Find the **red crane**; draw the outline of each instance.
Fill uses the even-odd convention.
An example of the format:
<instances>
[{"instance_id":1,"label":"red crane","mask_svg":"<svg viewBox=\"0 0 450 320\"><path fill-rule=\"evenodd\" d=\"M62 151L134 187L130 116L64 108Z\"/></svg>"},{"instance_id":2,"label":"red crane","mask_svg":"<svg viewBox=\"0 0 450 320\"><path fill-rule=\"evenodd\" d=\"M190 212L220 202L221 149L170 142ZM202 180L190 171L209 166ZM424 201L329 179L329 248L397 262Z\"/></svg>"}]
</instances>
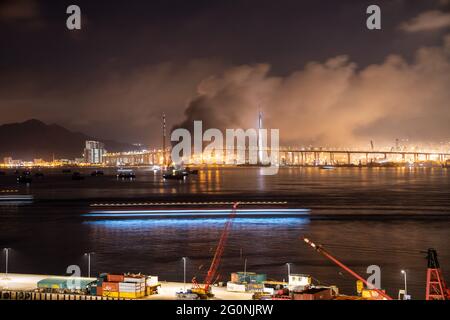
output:
<instances>
[{"instance_id":1,"label":"red crane","mask_svg":"<svg viewBox=\"0 0 450 320\"><path fill-rule=\"evenodd\" d=\"M233 220L236 215L237 206L239 205L239 202L235 202L233 206L231 213L228 218L226 222L223 230L211 264L204 281L203 287L202 288L195 278L192 279L193 287L192 292L197 294L202 298L206 298L212 296L210 291L212 282L214 283L217 272L225 247L232 224Z\"/></svg>"},{"instance_id":2,"label":"red crane","mask_svg":"<svg viewBox=\"0 0 450 320\"><path fill-rule=\"evenodd\" d=\"M450 289L448 289L445 282L438 262L437 253L435 249L428 249L427 259L428 259L427 277L426 292L426 300L450 300Z\"/></svg>"},{"instance_id":3,"label":"red crane","mask_svg":"<svg viewBox=\"0 0 450 320\"><path fill-rule=\"evenodd\" d=\"M306 238L303 238L304 242L308 244L318 252L322 254L343 269L359 280L363 282L366 286L370 288L374 286L370 284L364 279L364 278L360 276L355 272L338 260L325 250L322 245L317 245ZM392 298L383 291L377 288L373 288L373 290L377 292L380 295L388 300L393 300Z\"/></svg>"}]
</instances>

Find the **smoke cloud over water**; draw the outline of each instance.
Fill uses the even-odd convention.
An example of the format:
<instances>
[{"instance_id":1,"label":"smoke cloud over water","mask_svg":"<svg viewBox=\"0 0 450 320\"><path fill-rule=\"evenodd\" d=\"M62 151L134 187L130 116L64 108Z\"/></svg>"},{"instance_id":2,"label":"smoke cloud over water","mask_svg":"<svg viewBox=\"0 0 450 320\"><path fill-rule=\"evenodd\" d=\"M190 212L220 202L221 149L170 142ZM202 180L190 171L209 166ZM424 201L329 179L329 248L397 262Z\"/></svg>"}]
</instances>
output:
<instances>
[{"instance_id":1,"label":"smoke cloud over water","mask_svg":"<svg viewBox=\"0 0 450 320\"><path fill-rule=\"evenodd\" d=\"M298 146L307 144L318 145L348 146L357 144L366 146L371 139L379 143L392 143L396 138L409 139L413 142L450 142L450 36L446 35L440 47L425 47L418 50L411 62L399 55L391 54L382 63L370 65L361 69L347 56L338 56L323 62L310 62L302 69L283 77L271 76L269 64L246 65L230 68L222 73L205 79L198 85L197 96L191 99L185 111L185 120L174 127L192 128L193 120L202 120L204 128L256 128L259 109L264 113L264 128L279 128L281 143Z\"/></svg>"}]
</instances>

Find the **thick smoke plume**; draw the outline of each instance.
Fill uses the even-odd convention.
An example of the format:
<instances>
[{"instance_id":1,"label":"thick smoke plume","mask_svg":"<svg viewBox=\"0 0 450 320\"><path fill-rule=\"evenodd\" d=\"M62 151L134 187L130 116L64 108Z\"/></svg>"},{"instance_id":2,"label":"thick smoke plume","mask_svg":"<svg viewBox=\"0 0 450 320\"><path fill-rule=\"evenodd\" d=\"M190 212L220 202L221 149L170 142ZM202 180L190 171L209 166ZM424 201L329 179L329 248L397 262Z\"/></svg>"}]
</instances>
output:
<instances>
[{"instance_id":1,"label":"thick smoke plume","mask_svg":"<svg viewBox=\"0 0 450 320\"><path fill-rule=\"evenodd\" d=\"M264 128L280 128L281 143L296 145L314 144L347 146L351 144L366 144L373 139L380 143L389 143L397 138L406 139L416 142L450 142L450 36L446 36L441 47L432 47L422 48L417 51L413 60L409 62L399 55L390 55L380 64L370 65L361 69L346 56L339 56L324 62L311 62L302 69L284 77L271 76L269 65L265 64L240 66L229 69L221 74L204 80L199 84L197 96L190 101L185 111L186 119L176 127L191 128L194 120L202 120L205 128L256 128L259 108L264 114Z\"/></svg>"}]
</instances>

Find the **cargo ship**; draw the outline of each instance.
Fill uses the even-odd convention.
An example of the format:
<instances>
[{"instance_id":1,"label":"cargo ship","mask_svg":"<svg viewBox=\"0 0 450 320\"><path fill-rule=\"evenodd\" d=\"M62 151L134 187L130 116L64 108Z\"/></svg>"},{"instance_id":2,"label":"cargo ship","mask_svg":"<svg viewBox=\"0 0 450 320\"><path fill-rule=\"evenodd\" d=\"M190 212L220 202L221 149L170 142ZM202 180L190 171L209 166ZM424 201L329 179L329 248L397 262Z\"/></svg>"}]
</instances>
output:
<instances>
[{"instance_id":1,"label":"cargo ship","mask_svg":"<svg viewBox=\"0 0 450 320\"><path fill-rule=\"evenodd\" d=\"M233 202L172 202L160 203L143 202L139 203L95 203L90 205L91 211L81 216L92 218L106 218L110 219L119 218L169 218L180 217L184 218L195 217L228 217L232 212L232 208ZM236 217L274 217L287 216L291 217L300 216L309 216L310 209L288 207L286 202L268 201L250 201L248 202L240 202L236 212Z\"/></svg>"}]
</instances>

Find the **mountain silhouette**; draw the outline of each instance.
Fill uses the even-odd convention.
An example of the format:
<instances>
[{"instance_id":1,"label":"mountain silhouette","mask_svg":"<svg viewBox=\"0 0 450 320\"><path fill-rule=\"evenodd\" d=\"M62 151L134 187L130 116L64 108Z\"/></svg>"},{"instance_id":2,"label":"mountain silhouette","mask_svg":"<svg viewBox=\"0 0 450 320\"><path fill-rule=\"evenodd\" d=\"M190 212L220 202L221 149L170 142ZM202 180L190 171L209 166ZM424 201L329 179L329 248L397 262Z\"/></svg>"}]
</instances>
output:
<instances>
[{"instance_id":1,"label":"mountain silhouette","mask_svg":"<svg viewBox=\"0 0 450 320\"><path fill-rule=\"evenodd\" d=\"M139 148L131 144L123 143L111 140L105 140L89 136L82 133L70 131L63 127L56 124L48 125L41 121L36 119L32 119L21 123L15 123L5 124L0 126L0 162L3 162L3 158L11 156L14 159L31 160L41 158L45 160L51 160L53 156L57 159L72 159L82 157L83 152L86 140L102 141L105 145L105 149L109 152L131 151Z\"/></svg>"}]
</instances>

